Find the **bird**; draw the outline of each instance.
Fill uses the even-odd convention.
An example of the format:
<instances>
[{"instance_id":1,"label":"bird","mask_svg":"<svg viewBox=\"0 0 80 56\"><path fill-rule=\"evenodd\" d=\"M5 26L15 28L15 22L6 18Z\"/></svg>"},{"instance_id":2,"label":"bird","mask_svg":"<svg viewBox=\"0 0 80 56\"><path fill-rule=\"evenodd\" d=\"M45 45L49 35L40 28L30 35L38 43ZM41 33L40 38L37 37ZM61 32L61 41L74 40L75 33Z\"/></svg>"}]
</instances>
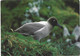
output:
<instances>
[{"instance_id":1,"label":"bird","mask_svg":"<svg viewBox=\"0 0 80 56\"><path fill-rule=\"evenodd\" d=\"M26 23L20 27L15 30L15 32L17 32L23 35L32 35L34 39L39 41L43 38L47 37L50 33L51 31L54 27L54 26L58 26L63 29L63 28L58 22L56 18L57 17L51 17L46 21L42 21L36 22Z\"/></svg>"}]
</instances>

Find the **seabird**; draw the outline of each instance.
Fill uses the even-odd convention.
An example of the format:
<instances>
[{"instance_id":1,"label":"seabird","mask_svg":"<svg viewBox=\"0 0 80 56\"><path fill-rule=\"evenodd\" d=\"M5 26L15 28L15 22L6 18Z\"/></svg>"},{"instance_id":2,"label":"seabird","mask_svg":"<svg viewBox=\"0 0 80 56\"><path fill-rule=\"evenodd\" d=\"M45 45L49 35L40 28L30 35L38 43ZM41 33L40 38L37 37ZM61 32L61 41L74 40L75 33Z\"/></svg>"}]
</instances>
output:
<instances>
[{"instance_id":1,"label":"seabird","mask_svg":"<svg viewBox=\"0 0 80 56\"><path fill-rule=\"evenodd\" d=\"M18 32L23 35L32 35L34 38L35 39L40 41L41 39L47 37L51 31L54 27L55 26L59 26L60 28L64 28L56 21L58 20L54 17L51 17L46 21L35 22L27 23L23 25L14 31L17 32Z\"/></svg>"}]
</instances>

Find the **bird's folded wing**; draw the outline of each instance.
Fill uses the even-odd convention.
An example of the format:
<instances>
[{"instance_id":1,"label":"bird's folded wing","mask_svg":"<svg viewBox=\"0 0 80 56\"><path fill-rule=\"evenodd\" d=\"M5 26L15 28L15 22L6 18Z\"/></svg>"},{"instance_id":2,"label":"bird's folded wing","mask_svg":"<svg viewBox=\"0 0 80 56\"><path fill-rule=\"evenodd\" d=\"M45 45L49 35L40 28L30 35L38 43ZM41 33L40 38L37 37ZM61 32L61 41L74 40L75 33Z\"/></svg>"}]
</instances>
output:
<instances>
[{"instance_id":1,"label":"bird's folded wing","mask_svg":"<svg viewBox=\"0 0 80 56\"><path fill-rule=\"evenodd\" d=\"M49 33L49 28L48 30L47 26L44 27L40 29L35 32L34 33L34 37L39 37L43 38L46 37Z\"/></svg>"},{"instance_id":2,"label":"bird's folded wing","mask_svg":"<svg viewBox=\"0 0 80 56\"><path fill-rule=\"evenodd\" d=\"M17 32L23 33L32 34L36 31L40 29L46 25L41 24L37 22L33 22L35 23L27 23L15 30Z\"/></svg>"}]
</instances>

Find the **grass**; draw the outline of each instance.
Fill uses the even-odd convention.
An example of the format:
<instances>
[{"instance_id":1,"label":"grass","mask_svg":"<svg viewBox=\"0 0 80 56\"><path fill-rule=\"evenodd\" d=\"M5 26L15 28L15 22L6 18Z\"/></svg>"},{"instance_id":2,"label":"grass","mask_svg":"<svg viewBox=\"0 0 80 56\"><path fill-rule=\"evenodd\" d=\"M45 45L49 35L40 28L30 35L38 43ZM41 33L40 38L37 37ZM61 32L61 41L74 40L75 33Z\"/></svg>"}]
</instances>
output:
<instances>
[{"instance_id":1,"label":"grass","mask_svg":"<svg viewBox=\"0 0 80 56\"><path fill-rule=\"evenodd\" d=\"M47 41L43 41L39 42L39 41L33 39L32 36L24 36L20 34L16 33L6 32L5 34L4 32L4 36L2 33L1 43L2 47L1 45L2 48L1 53L2 51L2 56L6 56L4 55L8 56L12 56L10 55L15 56L21 56L19 55L24 56L54 56L65 55L63 56L68 55L79 55L80 53L79 49L74 45L69 45L69 43L67 43L62 39L64 38L56 39L56 41L52 40L52 41L48 43Z\"/></svg>"}]
</instances>

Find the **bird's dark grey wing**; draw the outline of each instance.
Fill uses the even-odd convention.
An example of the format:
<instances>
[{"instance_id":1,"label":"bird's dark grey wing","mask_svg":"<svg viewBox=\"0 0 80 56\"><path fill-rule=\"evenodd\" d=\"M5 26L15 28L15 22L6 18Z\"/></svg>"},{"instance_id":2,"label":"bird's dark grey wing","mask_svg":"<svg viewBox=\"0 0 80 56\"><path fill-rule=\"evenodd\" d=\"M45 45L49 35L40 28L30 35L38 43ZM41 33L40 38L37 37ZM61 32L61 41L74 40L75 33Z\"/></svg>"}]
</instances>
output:
<instances>
[{"instance_id":1,"label":"bird's dark grey wing","mask_svg":"<svg viewBox=\"0 0 80 56\"><path fill-rule=\"evenodd\" d=\"M41 24L37 22L33 22L35 23L27 23L15 30L16 32L28 34L32 34L36 31L40 29L46 25Z\"/></svg>"}]
</instances>

